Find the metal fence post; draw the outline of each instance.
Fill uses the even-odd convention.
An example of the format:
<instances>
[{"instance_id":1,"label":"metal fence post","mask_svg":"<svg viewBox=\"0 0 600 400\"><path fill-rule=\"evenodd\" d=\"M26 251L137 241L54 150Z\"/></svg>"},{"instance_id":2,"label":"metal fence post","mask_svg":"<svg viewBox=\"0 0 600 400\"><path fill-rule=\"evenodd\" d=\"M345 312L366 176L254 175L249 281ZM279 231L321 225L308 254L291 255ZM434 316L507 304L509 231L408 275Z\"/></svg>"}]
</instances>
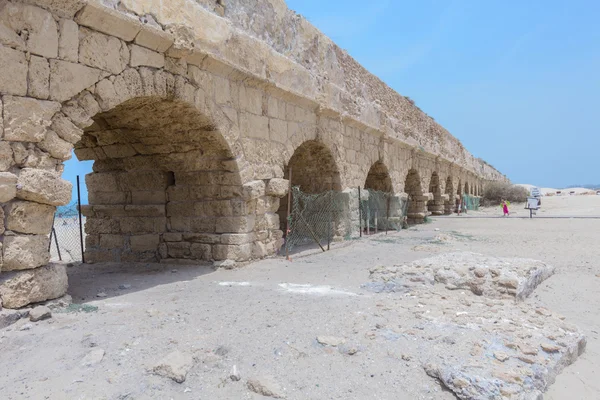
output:
<instances>
[{"instance_id":1,"label":"metal fence post","mask_svg":"<svg viewBox=\"0 0 600 400\"><path fill-rule=\"evenodd\" d=\"M81 203L80 182L80 178L78 174L77 177L77 185L78 207L79 226L80 240L80 245L81 251L82 263L86 263L85 262L83 235L83 225L82 220Z\"/></svg>"},{"instance_id":2,"label":"metal fence post","mask_svg":"<svg viewBox=\"0 0 600 400\"><path fill-rule=\"evenodd\" d=\"M359 211L359 236L362 237L362 216L361 197L361 190L359 185L358 188L358 201Z\"/></svg>"},{"instance_id":3,"label":"metal fence post","mask_svg":"<svg viewBox=\"0 0 600 400\"><path fill-rule=\"evenodd\" d=\"M286 260L289 260L289 244L290 222L291 209L292 187L292 168L290 165L289 170L289 183L288 196L287 203L288 201L286 220L285 246L286 248Z\"/></svg>"}]
</instances>

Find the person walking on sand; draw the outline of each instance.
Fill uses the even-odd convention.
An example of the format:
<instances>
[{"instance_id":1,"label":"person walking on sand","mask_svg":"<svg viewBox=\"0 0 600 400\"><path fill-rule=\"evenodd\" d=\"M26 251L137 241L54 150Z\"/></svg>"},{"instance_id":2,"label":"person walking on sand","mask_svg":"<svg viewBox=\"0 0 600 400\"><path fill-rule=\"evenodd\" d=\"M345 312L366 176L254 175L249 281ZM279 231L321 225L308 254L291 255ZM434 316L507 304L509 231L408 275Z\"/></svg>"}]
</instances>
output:
<instances>
[{"instance_id":1,"label":"person walking on sand","mask_svg":"<svg viewBox=\"0 0 600 400\"><path fill-rule=\"evenodd\" d=\"M503 210L503 213L504 217L510 216L509 215L509 210L508 205L509 207L510 203L504 200L503 199L501 206Z\"/></svg>"},{"instance_id":2,"label":"person walking on sand","mask_svg":"<svg viewBox=\"0 0 600 400\"><path fill-rule=\"evenodd\" d=\"M457 200L457 213L459 217L461 215L462 207L462 199L458 199L460 200Z\"/></svg>"}]
</instances>

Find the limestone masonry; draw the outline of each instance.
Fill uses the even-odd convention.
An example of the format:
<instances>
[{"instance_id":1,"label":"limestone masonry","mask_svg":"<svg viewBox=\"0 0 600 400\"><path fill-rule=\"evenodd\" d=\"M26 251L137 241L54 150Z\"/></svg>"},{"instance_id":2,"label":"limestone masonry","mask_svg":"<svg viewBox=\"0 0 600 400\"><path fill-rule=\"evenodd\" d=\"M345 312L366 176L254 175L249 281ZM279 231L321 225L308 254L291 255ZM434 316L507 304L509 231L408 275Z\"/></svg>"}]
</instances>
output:
<instances>
[{"instance_id":1,"label":"limestone masonry","mask_svg":"<svg viewBox=\"0 0 600 400\"><path fill-rule=\"evenodd\" d=\"M460 142L412 103L372 75L303 18L288 9L282 0L29 0L0 2L0 297L8 308L59 296L66 290L66 270L49 264L48 243L55 207L69 203L73 185L61 179L64 161L70 158L73 147L78 160L94 160L93 173L86 177L90 205L86 207L86 262L149 262L246 261L274 254L282 245L281 215L285 212L290 167L294 184L311 193L332 189L352 194L359 186L391 192L398 197L410 196L409 221L417 222L429 214L450 213L458 194L480 195L484 181L506 179L497 170L468 153Z\"/></svg>"}]
</instances>

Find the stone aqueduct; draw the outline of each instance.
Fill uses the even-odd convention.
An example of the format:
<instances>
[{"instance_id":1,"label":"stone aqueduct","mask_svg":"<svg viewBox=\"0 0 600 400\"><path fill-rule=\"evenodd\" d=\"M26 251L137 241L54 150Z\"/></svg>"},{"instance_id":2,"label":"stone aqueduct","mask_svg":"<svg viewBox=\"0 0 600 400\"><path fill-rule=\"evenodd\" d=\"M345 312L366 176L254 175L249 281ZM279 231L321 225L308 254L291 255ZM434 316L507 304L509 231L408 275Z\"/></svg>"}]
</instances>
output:
<instances>
[{"instance_id":1,"label":"stone aqueduct","mask_svg":"<svg viewBox=\"0 0 600 400\"><path fill-rule=\"evenodd\" d=\"M64 163L74 150L78 160L94 160L93 173L86 177L90 204L86 209L86 256L89 261L232 260L243 261L273 255L283 242L278 212L288 189L287 170L293 168L293 184L311 193L330 188L351 191L360 186L412 197L409 218L418 219L430 212L441 214L450 210L456 195L463 192L478 196L485 181L505 179L499 172L467 152L458 141L411 102L382 83L304 19L288 9L283 0L9 0L0 0L0 237L1 295L7 307L10 290L27 292L12 307L58 295L50 290L35 289L35 282L67 281L64 268L49 264L48 239L56 207L70 202L72 185L60 178Z\"/></svg>"}]
</instances>

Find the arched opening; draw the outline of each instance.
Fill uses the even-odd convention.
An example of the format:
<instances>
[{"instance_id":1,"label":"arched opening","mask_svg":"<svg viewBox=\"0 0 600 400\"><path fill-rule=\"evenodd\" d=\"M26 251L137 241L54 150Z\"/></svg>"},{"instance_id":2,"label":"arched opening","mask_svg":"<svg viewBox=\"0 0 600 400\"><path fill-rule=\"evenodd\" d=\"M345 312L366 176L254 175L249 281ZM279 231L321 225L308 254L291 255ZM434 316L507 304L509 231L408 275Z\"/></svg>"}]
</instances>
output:
<instances>
[{"instance_id":1,"label":"arched opening","mask_svg":"<svg viewBox=\"0 0 600 400\"><path fill-rule=\"evenodd\" d=\"M408 195L408 207L407 218L409 224L415 224L424 222L424 219L427 215L426 204L428 198L424 196L422 191L420 177L417 171L413 169L410 169L406 177L405 184L405 191Z\"/></svg>"},{"instance_id":2,"label":"arched opening","mask_svg":"<svg viewBox=\"0 0 600 400\"><path fill-rule=\"evenodd\" d=\"M310 140L305 142L296 149L284 169L284 178L289 180L291 175L291 187L298 187L303 193L314 194L320 193L332 190L341 191L341 184L339 172L331 151L322 143L314 140ZM288 210L288 205L286 199L282 199L278 211L282 231L286 233L286 221Z\"/></svg>"},{"instance_id":3,"label":"arched opening","mask_svg":"<svg viewBox=\"0 0 600 400\"><path fill-rule=\"evenodd\" d=\"M430 213L434 215L443 215L444 211L444 202L442 196L440 184L439 179L437 172L433 172L430 180L429 189L429 193L433 193L433 200L429 200L427 204L427 208Z\"/></svg>"},{"instance_id":4,"label":"arched opening","mask_svg":"<svg viewBox=\"0 0 600 400\"><path fill-rule=\"evenodd\" d=\"M390 229L401 227L404 215L404 205L400 197L393 196L393 188L391 179L388 168L380 161L378 161L371 166L365 182L364 187L368 192L361 195L360 205L363 231L368 234Z\"/></svg>"},{"instance_id":5,"label":"arched opening","mask_svg":"<svg viewBox=\"0 0 600 400\"><path fill-rule=\"evenodd\" d=\"M251 233L254 229L253 200L243 197L242 184L235 160L224 138L208 118L186 103L166 100L156 97L143 97L127 101L106 112L98 113L75 147L75 153L80 160L94 160L93 173L86 176L90 204L86 210L86 262L167 262L177 260L213 260L234 259L240 261L251 258ZM232 236L236 236L236 241L223 240Z\"/></svg>"},{"instance_id":6,"label":"arched opening","mask_svg":"<svg viewBox=\"0 0 600 400\"><path fill-rule=\"evenodd\" d=\"M445 208L444 209L445 214L450 215L448 214L452 214L453 207L455 202L455 196L452 177L450 176L449 176L446 181L445 193L448 197L444 204Z\"/></svg>"},{"instance_id":7,"label":"arched opening","mask_svg":"<svg viewBox=\"0 0 600 400\"><path fill-rule=\"evenodd\" d=\"M388 193L392 193L393 191L392 183L391 178L389 174L388 168L380 160L371 166L364 185L365 189L370 189Z\"/></svg>"},{"instance_id":8,"label":"arched opening","mask_svg":"<svg viewBox=\"0 0 600 400\"><path fill-rule=\"evenodd\" d=\"M469 186L468 182L465 182L463 193L463 194L467 195L470 194L469 191Z\"/></svg>"}]
</instances>

